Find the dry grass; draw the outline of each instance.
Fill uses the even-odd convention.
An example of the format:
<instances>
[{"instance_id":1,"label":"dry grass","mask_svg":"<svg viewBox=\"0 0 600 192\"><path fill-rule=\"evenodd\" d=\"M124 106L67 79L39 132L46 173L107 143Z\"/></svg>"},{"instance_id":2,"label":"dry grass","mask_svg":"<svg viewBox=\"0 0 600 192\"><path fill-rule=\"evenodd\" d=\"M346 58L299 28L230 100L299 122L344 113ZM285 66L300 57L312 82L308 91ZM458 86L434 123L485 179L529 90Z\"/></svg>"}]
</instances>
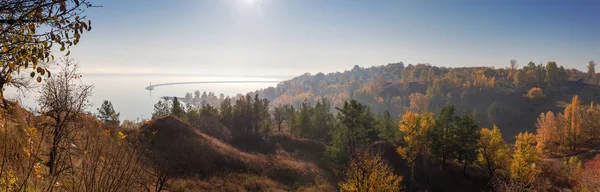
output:
<instances>
[{"instance_id":1,"label":"dry grass","mask_svg":"<svg viewBox=\"0 0 600 192\"><path fill-rule=\"evenodd\" d=\"M52 145L49 135L53 128L46 126L49 119L42 116L36 116L17 106L13 105L9 111L0 109L0 160L0 181L0 191L109 191L142 190L142 184L147 183L144 173L138 163L135 147L121 139L108 133L96 119L88 115L81 115L66 126L78 126L79 130L65 137L65 142L59 145L61 149L58 161L59 171L55 173L49 173L48 162L49 149Z\"/></svg>"},{"instance_id":2,"label":"dry grass","mask_svg":"<svg viewBox=\"0 0 600 192\"><path fill-rule=\"evenodd\" d=\"M181 185L188 186L189 182L184 181L200 179L200 182L213 183L224 175L233 176L244 183L239 182L227 186L225 191L230 190L246 190L255 191L251 186L256 185L257 190L263 191L261 186L267 186L276 189L282 189L280 185L288 189L296 190L305 187L317 185L317 176L326 174L314 162L304 161L295 159L284 151L276 154L266 154L245 152L199 131L180 121L176 118L167 116L150 121L140 129L140 137L143 143L152 143L154 148L168 149L159 158L177 159L181 163L171 165L177 174L173 175L176 179L169 185L171 190L178 187L176 183L180 182ZM249 182L256 178L267 179L268 182ZM208 189L206 187L191 185L191 189ZM181 155L181 150L185 151L185 156ZM310 141L299 140L295 142L308 142Z\"/></svg>"},{"instance_id":3,"label":"dry grass","mask_svg":"<svg viewBox=\"0 0 600 192\"><path fill-rule=\"evenodd\" d=\"M182 192L193 191L211 191L234 192L256 191L277 192L290 191L290 188L275 181L274 181L267 177L250 174L245 174L236 173L232 174L226 174L214 176L204 179L199 180L197 179L179 179L172 182L168 187L173 191L178 191Z\"/></svg>"}]
</instances>

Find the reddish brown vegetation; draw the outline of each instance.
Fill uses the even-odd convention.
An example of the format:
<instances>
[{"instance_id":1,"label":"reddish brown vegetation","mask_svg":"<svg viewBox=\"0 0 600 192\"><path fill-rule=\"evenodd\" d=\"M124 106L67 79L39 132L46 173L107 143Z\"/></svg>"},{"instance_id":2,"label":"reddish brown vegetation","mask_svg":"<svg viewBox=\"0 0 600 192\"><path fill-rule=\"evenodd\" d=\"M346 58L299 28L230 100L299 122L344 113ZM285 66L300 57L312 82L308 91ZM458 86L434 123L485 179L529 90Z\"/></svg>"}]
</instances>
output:
<instances>
[{"instance_id":1,"label":"reddish brown vegetation","mask_svg":"<svg viewBox=\"0 0 600 192\"><path fill-rule=\"evenodd\" d=\"M167 116L152 120L140 128L139 141L144 144L148 150L152 150L153 160L154 165L166 168L177 180L189 178L219 179L223 174L232 173L245 173L269 178L278 183L272 186L285 185L289 187L301 183L314 183L317 175L324 175L323 171L313 163L292 159L285 155L253 154L241 151L216 139L204 134L171 116ZM290 140L284 145L302 145L302 143L311 144L300 140ZM215 190L219 188L211 188Z\"/></svg>"}]
</instances>

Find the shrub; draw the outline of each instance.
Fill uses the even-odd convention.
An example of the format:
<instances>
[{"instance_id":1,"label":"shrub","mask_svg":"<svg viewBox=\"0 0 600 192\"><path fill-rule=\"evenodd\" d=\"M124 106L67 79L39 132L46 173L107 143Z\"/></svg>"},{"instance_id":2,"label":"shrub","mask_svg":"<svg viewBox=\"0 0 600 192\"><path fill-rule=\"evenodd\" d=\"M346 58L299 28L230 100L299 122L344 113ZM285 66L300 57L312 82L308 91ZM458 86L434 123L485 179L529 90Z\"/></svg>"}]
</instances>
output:
<instances>
[{"instance_id":1,"label":"shrub","mask_svg":"<svg viewBox=\"0 0 600 192\"><path fill-rule=\"evenodd\" d=\"M346 171L346 176L345 181L340 184L340 191L400 191L402 188L400 184L402 177L395 174L391 168L382 160L381 156L365 151L360 151L351 157L351 161L349 166Z\"/></svg>"},{"instance_id":2,"label":"shrub","mask_svg":"<svg viewBox=\"0 0 600 192\"><path fill-rule=\"evenodd\" d=\"M584 168L582 173L581 174L581 179L582 189L591 191L594 189L600 189L600 155L596 155L594 159L589 161L584 164Z\"/></svg>"},{"instance_id":3,"label":"shrub","mask_svg":"<svg viewBox=\"0 0 600 192\"><path fill-rule=\"evenodd\" d=\"M543 92L541 88L537 87L532 87L528 92L526 96L529 99L535 101L537 101L543 98Z\"/></svg>"}]
</instances>

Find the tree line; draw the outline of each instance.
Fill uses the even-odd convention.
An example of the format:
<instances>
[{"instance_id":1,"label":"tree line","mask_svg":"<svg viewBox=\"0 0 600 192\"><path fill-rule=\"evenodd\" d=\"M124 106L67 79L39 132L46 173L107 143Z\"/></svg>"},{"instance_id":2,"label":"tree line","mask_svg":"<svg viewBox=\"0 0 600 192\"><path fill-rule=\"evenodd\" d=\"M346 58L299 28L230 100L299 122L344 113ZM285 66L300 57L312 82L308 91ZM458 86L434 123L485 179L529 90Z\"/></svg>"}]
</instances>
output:
<instances>
[{"instance_id":1,"label":"tree line","mask_svg":"<svg viewBox=\"0 0 600 192\"><path fill-rule=\"evenodd\" d=\"M231 104L227 97L218 109L206 104L198 109L188 108L181 118L187 118L192 125L198 124L201 129L218 138L246 137L243 133L253 133L268 137L275 134L287 134L324 142L326 146L326 157L330 163L358 168L359 164L367 162L364 157L376 158L372 163L385 167L372 153L365 152L365 148L373 142L382 140L397 145L397 152L407 163L411 170L410 181L414 181L414 174L420 172L424 166L436 165L443 169L450 164L456 163L462 165L462 173L466 174L469 167L477 166L485 170L489 181L504 181L499 183L505 185L495 187L512 187L533 188L543 171L540 166L543 154L561 144L566 148L573 150L583 143L591 143L596 140L598 128L592 115L597 115L598 104L586 109L580 106L577 95L565 110L565 115L559 114L560 120L554 117L551 112L540 116L537 134L526 132L517 134L514 145L505 142L499 128L494 125L492 129L479 126L471 113L457 111L456 106L450 104L443 107L437 114L425 111L407 111L398 122L387 112L375 116L368 107L355 100L346 101L342 107L335 107L336 112L331 112L328 99L322 99L313 104L305 99L298 108L288 104L279 104L269 108L269 100L248 95L236 99L236 104ZM223 137L208 130L217 128L224 129L232 137ZM213 121L197 121L192 119L213 116ZM210 129L206 124L217 125Z\"/></svg>"}]
</instances>

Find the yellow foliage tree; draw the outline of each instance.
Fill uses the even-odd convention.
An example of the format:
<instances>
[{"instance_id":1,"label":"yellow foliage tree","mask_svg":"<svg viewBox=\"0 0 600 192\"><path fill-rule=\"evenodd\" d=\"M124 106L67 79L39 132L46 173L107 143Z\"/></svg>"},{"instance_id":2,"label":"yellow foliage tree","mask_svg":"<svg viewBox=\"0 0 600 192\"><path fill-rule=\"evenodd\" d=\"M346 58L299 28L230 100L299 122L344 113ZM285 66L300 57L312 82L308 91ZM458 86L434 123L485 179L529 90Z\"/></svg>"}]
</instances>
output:
<instances>
[{"instance_id":1,"label":"yellow foliage tree","mask_svg":"<svg viewBox=\"0 0 600 192\"><path fill-rule=\"evenodd\" d=\"M572 97L572 102L565 109L564 113L566 124L566 132L569 144L569 149L572 151L576 151L578 142L580 142L579 139L581 137L582 127L582 121L583 123L582 114L581 101L577 95Z\"/></svg>"},{"instance_id":2,"label":"yellow foliage tree","mask_svg":"<svg viewBox=\"0 0 600 192\"><path fill-rule=\"evenodd\" d=\"M404 140L406 144L404 147L399 147L397 151L408 163L411 168L411 179L414 179L414 174L415 160L419 155L423 155L427 153L426 142L426 137L434 125L435 121L432 113L415 114L409 111L403 115L402 121L399 124L399 129L404 135Z\"/></svg>"},{"instance_id":3,"label":"yellow foliage tree","mask_svg":"<svg viewBox=\"0 0 600 192\"><path fill-rule=\"evenodd\" d=\"M530 182L534 180L536 175L539 173L539 169L536 167L536 163L540 161L538 156L538 152L534 145L536 141L535 136L531 133L526 132L524 133L519 133L516 138L515 146L516 148L513 155L513 160L510 166L510 174L512 179L518 182L525 183Z\"/></svg>"},{"instance_id":4,"label":"yellow foliage tree","mask_svg":"<svg viewBox=\"0 0 600 192\"><path fill-rule=\"evenodd\" d=\"M596 141L600 139L598 135L600 130L600 123L598 120L599 116L600 118L600 113L599 106L594 104L592 100L589 107L586 111L584 120L584 124L586 140L589 141L589 144L594 145Z\"/></svg>"},{"instance_id":5,"label":"yellow foliage tree","mask_svg":"<svg viewBox=\"0 0 600 192\"><path fill-rule=\"evenodd\" d=\"M494 125L493 129L483 128L480 131L480 136L478 144L480 146L479 151L478 162L488 169L488 178L491 179L495 171L504 167L508 166L509 161L509 157L508 153L509 149L507 145L505 144L500 131L496 125Z\"/></svg>"},{"instance_id":6,"label":"yellow foliage tree","mask_svg":"<svg viewBox=\"0 0 600 192\"><path fill-rule=\"evenodd\" d=\"M8 106L3 94L5 86L12 86L20 89L30 87L20 76L27 76L21 72L30 72L29 76L36 79L37 82L41 82L44 77L50 77L50 71L45 67L39 64L41 62L48 62L53 59L56 52L52 49L59 45L61 52L66 52L66 56L70 55L69 47L77 45L80 40L81 35L86 31L91 30L91 21L87 19L83 12L92 5L86 0L30 0L24 1L21 0L17 1L0 1L0 69L0 98L6 108Z\"/></svg>"},{"instance_id":7,"label":"yellow foliage tree","mask_svg":"<svg viewBox=\"0 0 600 192\"><path fill-rule=\"evenodd\" d=\"M557 147L552 145L557 139L553 133L557 131L557 122L554 114L551 110L546 113L542 113L538 119L536 124L537 128L537 149L543 152L547 150L551 150Z\"/></svg>"},{"instance_id":8,"label":"yellow foliage tree","mask_svg":"<svg viewBox=\"0 0 600 192\"><path fill-rule=\"evenodd\" d=\"M391 168L381 159L381 156L365 151L360 151L354 156L346 172L346 176L345 181L340 184L340 191L354 192L373 191L399 191L403 189L401 185L402 177L395 174Z\"/></svg>"}]
</instances>

